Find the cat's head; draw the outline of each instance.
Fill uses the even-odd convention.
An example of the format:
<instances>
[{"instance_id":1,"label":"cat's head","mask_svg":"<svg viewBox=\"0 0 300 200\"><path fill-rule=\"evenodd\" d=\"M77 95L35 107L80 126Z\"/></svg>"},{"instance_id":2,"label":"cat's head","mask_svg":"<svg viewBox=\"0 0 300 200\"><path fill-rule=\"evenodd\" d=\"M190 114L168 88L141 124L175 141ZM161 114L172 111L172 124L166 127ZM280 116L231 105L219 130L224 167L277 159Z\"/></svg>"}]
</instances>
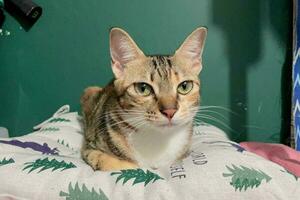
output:
<instances>
[{"instance_id":1,"label":"cat's head","mask_svg":"<svg viewBox=\"0 0 300 200\"><path fill-rule=\"evenodd\" d=\"M207 28L200 27L191 33L173 55L167 56L157 55L159 56L146 56L139 48L128 34L123 30L119 28L113 28L110 33L110 50L112 61L112 69L115 76L115 87L119 96L119 101L121 108L129 112L123 116L137 125L147 125L157 127L174 127L186 124L192 121L198 109L200 98L199 90L200 84L198 76L202 68L202 54L207 33Z\"/></svg>"}]
</instances>

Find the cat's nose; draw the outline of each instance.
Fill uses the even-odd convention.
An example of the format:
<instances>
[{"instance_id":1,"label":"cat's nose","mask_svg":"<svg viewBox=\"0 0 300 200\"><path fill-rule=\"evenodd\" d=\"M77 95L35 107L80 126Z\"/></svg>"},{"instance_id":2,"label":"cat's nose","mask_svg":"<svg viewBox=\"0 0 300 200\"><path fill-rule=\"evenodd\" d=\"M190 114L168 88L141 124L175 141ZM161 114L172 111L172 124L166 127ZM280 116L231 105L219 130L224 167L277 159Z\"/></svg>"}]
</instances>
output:
<instances>
[{"instance_id":1,"label":"cat's nose","mask_svg":"<svg viewBox=\"0 0 300 200\"><path fill-rule=\"evenodd\" d=\"M174 115L177 111L177 109L166 109L164 110L160 110L160 112L164 115L170 120L171 120Z\"/></svg>"}]
</instances>

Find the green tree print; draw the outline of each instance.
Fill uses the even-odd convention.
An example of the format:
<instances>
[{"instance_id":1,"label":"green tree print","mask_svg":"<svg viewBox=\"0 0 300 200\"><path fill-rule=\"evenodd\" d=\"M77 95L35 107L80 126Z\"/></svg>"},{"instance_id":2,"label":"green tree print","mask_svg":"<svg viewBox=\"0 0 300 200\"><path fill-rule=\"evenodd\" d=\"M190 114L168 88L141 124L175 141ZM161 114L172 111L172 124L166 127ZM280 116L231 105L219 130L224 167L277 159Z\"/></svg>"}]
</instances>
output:
<instances>
[{"instance_id":1,"label":"green tree print","mask_svg":"<svg viewBox=\"0 0 300 200\"><path fill-rule=\"evenodd\" d=\"M151 180L153 184L156 180L162 179L163 181L163 178L156 174L148 170L146 172L141 169L125 169L127 170L122 170L119 172L115 172L111 173L111 176L118 175L117 180L116 178L116 183L122 179L123 179L123 185L128 181L132 179L134 179L133 183L131 184L134 185L140 183L144 183L144 186L146 186Z\"/></svg>"},{"instance_id":2,"label":"green tree print","mask_svg":"<svg viewBox=\"0 0 300 200\"><path fill-rule=\"evenodd\" d=\"M50 160L47 158L43 158L45 159L38 159L33 162L28 162L24 164L25 166L23 169L23 171L27 169L30 169L28 173L29 173L39 168L42 168L37 172L39 173L42 171L53 168L52 169L52 172L58 169L61 169L61 171L72 168L76 168L76 166L72 163L73 162L67 163L64 161L58 161L55 159Z\"/></svg>"},{"instance_id":3,"label":"green tree print","mask_svg":"<svg viewBox=\"0 0 300 200\"><path fill-rule=\"evenodd\" d=\"M47 128L43 128L38 131L42 132L55 132L61 130L59 128L55 127L45 127Z\"/></svg>"},{"instance_id":4,"label":"green tree print","mask_svg":"<svg viewBox=\"0 0 300 200\"><path fill-rule=\"evenodd\" d=\"M250 188L257 187L261 184L262 180L266 180L264 181L269 182L272 178L263 172L259 170L252 169L242 166L238 167L234 165L232 165L232 168L231 168L227 166L225 167L231 172L229 173L223 173L223 177L231 177L231 181L230 183L235 189L241 191L244 187L244 191L246 191L250 186Z\"/></svg>"},{"instance_id":5,"label":"green tree print","mask_svg":"<svg viewBox=\"0 0 300 200\"><path fill-rule=\"evenodd\" d=\"M58 143L70 149L76 153L80 152L79 151L74 149L75 148L70 147L69 143L65 141L62 139L63 140L58 139L57 142Z\"/></svg>"},{"instance_id":6,"label":"green tree print","mask_svg":"<svg viewBox=\"0 0 300 200\"><path fill-rule=\"evenodd\" d=\"M5 156L2 160L2 162L0 159L0 166L7 165L8 164L15 163L15 161L11 158L7 160Z\"/></svg>"},{"instance_id":7,"label":"green tree print","mask_svg":"<svg viewBox=\"0 0 300 200\"><path fill-rule=\"evenodd\" d=\"M108 200L107 196L104 193L100 188L98 194L94 189L93 187L91 191L89 191L89 190L85 185L84 183L81 190L79 186L78 187L78 183L76 183L74 188L73 188L71 183L69 183L68 189L68 193L66 192L60 191L59 196L62 197L66 197L66 200Z\"/></svg>"},{"instance_id":8,"label":"green tree print","mask_svg":"<svg viewBox=\"0 0 300 200\"><path fill-rule=\"evenodd\" d=\"M69 143L68 143L63 140L58 139L57 142L58 143L63 145L68 148L70 148Z\"/></svg>"},{"instance_id":9,"label":"green tree print","mask_svg":"<svg viewBox=\"0 0 300 200\"><path fill-rule=\"evenodd\" d=\"M69 119L61 118L55 118L51 119L48 123L61 122L70 122L70 120Z\"/></svg>"},{"instance_id":10,"label":"green tree print","mask_svg":"<svg viewBox=\"0 0 300 200\"><path fill-rule=\"evenodd\" d=\"M299 177L295 175L286 169L284 170L279 170L290 175L294 177L297 182Z\"/></svg>"}]
</instances>

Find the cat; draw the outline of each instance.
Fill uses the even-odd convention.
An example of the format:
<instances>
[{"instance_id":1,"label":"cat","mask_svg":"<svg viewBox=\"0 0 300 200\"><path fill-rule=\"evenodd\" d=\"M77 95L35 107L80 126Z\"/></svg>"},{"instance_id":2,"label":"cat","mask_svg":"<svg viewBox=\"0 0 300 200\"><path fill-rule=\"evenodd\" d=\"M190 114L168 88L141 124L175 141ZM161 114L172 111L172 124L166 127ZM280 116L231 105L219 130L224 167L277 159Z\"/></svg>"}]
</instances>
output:
<instances>
[{"instance_id":1,"label":"cat","mask_svg":"<svg viewBox=\"0 0 300 200\"><path fill-rule=\"evenodd\" d=\"M200 101L200 81L198 76L202 68L202 54L208 29L200 26L188 36L173 56L158 55L154 56L146 56L127 33L118 27L110 30L110 41L111 67L115 78L105 87L88 87L84 92L81 98L81 103L84 125L85 141L82 148L82 157L93 169L105 171L127 169L142 167L158 168L168 166L186 156L190 147L193 130L193 119L197 112Z\"/></svg>"}]
</instances>

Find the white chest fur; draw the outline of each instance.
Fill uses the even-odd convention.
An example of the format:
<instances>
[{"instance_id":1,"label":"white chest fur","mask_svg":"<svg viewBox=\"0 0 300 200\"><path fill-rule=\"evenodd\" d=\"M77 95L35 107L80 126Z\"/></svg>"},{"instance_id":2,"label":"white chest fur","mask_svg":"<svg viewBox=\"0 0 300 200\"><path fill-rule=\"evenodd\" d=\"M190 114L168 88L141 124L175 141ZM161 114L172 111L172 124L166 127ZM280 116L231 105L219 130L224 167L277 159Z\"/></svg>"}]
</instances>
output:
<instances>
[{"instance_id":1,"label":"white chest fur","mask_svg":"<svg viewBox=\"0 0 300 200\"><path fill-rule=\"evenodd\" d=\"M168 166L172 164L180 155L183 151L188 142L189 138L190 130L188 127L174 128L163 128L159 129L155 128L151 128L147 127L149 128L144 128L135 133L130 136L130 142L133 148L134 153L137 161L140 166L145 167L151 167L156 168L164 166Z\"/></svg>"}]
</instances>

